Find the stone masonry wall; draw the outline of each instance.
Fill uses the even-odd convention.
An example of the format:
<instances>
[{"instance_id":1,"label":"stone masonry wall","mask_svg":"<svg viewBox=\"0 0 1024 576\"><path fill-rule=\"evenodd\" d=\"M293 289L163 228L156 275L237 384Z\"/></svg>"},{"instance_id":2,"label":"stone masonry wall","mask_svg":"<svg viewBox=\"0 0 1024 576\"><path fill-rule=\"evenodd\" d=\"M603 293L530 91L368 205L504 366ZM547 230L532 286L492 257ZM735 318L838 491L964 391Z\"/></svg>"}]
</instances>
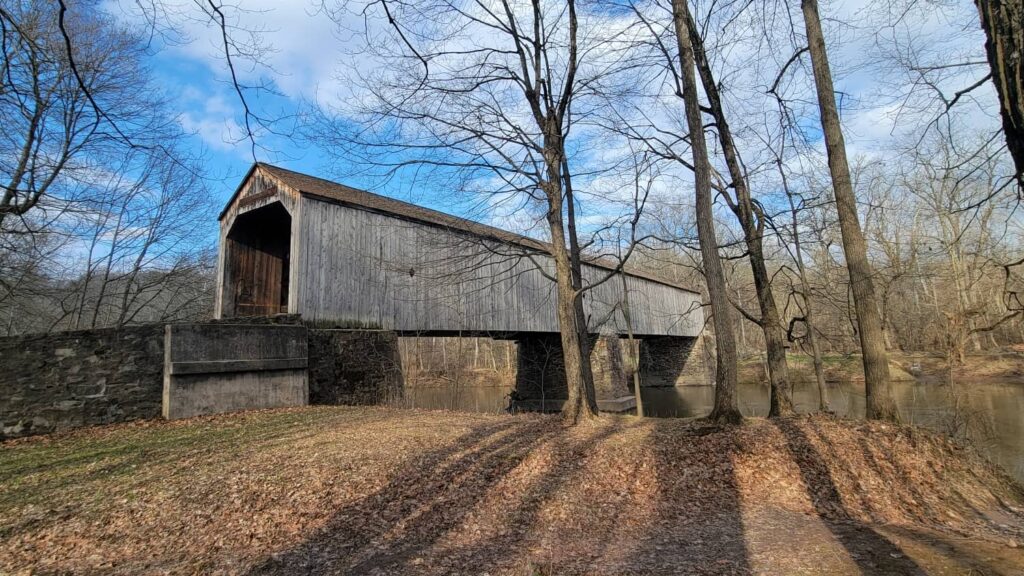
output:
<instances>
[{"instance_id":1,"label":"stone masonry wall","mask_svg":"<svg viewBox=\"0 0 1024 576\"><path fill-rule=\"evenodd\" d=\"M340 404L355 405L382 404L401 397L403 388L403 377L396 333L387 331L308 329L309 404Z\"/></svg>"},{"instance_id":2,"label":"stone masonry wall","mask_svg":"<svg viewBox=\"0 0 1024 576\"><path fill-rule=\"evenodd\" d=\"M152 324L118 329L102 329L0 338L0 439L60 431L84 426L159 417L161 412L164 353L164 324Z\"/></svg>"},{"instance_id":3,"label":"stone masonry wall","mask_svg":"<svg viewBox=\"0 0 1024 576\"><path fill-rule=\"evenodd\" d=\"M701 385L712 386L715 382L716 363L715 358L714 341L705 334L697 338L691 351L689 360L684 368L681 383L685 385Z\"/></svg>"},{"instance_id":4,"label":"stone masonry wall","mask_svg":"<svg viewBox=\"0 0 1024 576\"><path fill-rule=\"evenodd\" d=\"M518 400L531 401L531 408L535 403L540 411L557 411L568 396L564 364L559 335L541 334L522 338L517 341L517 364L515 393Z\"/></svg>"},{"instance_id":5,"label":"stone masonry wall","mask_svg":"<svg viewBox=\"0 0 1024 576\"><path fill-rule=\"evenodd\" d=\"M708 381L708 372L706 354L706 346L702 338L696 338L664 336L643 339L640 344L640 358L639 367L641 374L641 385L647 387L670 387L682 385L706 385Z\"/></svg>"},{"instance_id":6,"label":"stone masonry wall","mask_svg":"<svg viewBox=\"0 0 1024 576\"><path fill-rule=\"evenodd\" d=\"M623 357L624 351L619 337L601 336L592 343L591 364L596 396L602 399L612 399L633 395Z\"/></svg>"},{"instance_id":7,"label":"stone masonry wall","mask_svg":"<svg viewBox=\"0 0 1024 576\"><path fill-rule=\"evenodd\" d=\"M113 329L102 329L0 338L0 439L56 432L86 426L160 417L163 399L165 352L165 323ZM401 396L403 383L397 336L392 332L357 330L328 330L308 329L308 372L309 402L313 404L380 404ZM220 320L203 324L301 325L298 316L279 315L273 318Z\"/></svg>"}]
</instances>

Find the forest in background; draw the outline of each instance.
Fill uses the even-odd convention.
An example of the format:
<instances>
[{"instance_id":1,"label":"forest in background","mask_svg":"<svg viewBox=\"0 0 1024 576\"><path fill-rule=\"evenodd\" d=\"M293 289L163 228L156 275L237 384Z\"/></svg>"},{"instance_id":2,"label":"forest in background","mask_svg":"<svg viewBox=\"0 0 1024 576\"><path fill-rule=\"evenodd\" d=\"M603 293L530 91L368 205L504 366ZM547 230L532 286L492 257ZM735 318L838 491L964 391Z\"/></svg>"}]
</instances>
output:
<instances>
[{"instance_id":1,"label":"forest in background","mask_svg":"<svg viewBox=\"0 0 1024 576\"><path fill-rule=\"evenodd\" d=\"M0 11L3 45L0 103L0 177L4 190L0 210L0 332L12 334L118 326L145 322L187 320L209 316L212 303L212 264L215 259L215 211L202 158L186 146L188 136L166 91L158 85L145 61L148 51L145 36L119 23L96 2L79 2L65 15L55 3L37 0L4 4ZM64 32L74 40L69 51Z\"/></svg>"}]
</instances>

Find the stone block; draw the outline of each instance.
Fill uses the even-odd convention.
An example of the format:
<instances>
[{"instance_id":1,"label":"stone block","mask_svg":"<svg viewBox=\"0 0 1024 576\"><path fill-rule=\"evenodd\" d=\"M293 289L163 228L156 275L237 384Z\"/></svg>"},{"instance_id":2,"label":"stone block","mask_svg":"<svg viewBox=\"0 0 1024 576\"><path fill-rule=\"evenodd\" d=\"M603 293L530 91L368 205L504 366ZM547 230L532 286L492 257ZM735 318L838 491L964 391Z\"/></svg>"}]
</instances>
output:
<instances>
[{"instance_id":1,"label":"stone block","mask_svg":"<svg viewBox=\"0 0 1024 576\"><path fill-rule=\"evenodd\" d=\"M55 432L77 427L159 416L162 379L164 325L155 324L114 329L98 329L0 338L0 438Z\"/></svg>"},{"instance_id":2,"label":"stone block","mask_svg":"<svg viewBox=\"0 0 1024 576\"><path fill-rule=\"evenodd\" d=\"M645 338L640 342L640 363L641 385L645 387L670 387L682 385L704 385L708 383L708 372L705 359L702 339L685 337L662 336Z\"/></svg>"},{"instance_id":3,"label":"stone block","mask_svg":"<svg viewBox=\"0 0 1024 576\"><path fill-rule=\"evenodd\" d=\"M552 412L560 410L568 395L560 334L539 334L523 337L518 340L515 406L519 410ZM623 412L635 408L636 403L624 365L620 340L617 336L593 336L591 343L590 365L594 380L596 398L600 411Z\"/></svg>"},{"instance_id":4,"label":"stone block","mask_svg":"<svg viewBox=\"0 0 1024 576\"><path fill-rule=\"evenodd\" d=\"M403 395L404 382L397 335L389 331L324 329L309 329L309 383L311 404L354 405L384 404L399 398Z\"/></svg>"}]
</instances>

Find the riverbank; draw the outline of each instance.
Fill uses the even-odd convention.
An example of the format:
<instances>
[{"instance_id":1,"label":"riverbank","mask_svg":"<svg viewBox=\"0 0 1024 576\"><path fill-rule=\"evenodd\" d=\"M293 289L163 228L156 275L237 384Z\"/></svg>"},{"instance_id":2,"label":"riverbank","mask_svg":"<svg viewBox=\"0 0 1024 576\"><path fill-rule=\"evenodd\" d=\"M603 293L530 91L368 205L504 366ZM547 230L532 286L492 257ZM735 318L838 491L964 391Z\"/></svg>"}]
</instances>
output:
<instances>
[{"instance_id":1,"label":"riverbank","mask_svg":"<svg viewBox=\"0 0 1024 576\"><path fill-rule=\"evenodd\" d=\"M916 381L928 381L945 382L951 380L965 382L969 381L1012 382L1024 383L1024 355L1015 352L967 355L963 364L951 368L944 356L934 354L890 352L890 374L893 381L903 382ZM822 359L826 382L863 382L863 366L860 354L825 354ZM791 378L797 382L814 382L815 378L812 357L805 354L789 354L788 358ZM740 381L750 383L767 381L765 363L762 357L748 356L740 362Z\"/></svg>"},{"instance_id":2,"label":"riverbank","mask_svg":"<svg viewBox=\"0 0 1024 576\"><path fill-rule=\"evenodd\" d=\"M963 364L950 368L945 357L937 354L890 352L890 374L894 382L947 382L951 380L962 382L977 382L1024 383L1024 353L1011 352L967 355ZM495 388L510 389L515 386L515 366L507 367L499 368L457 369L449 373L409 369L404 375L406 389L456 389ZM827 354L822 357L826 381L833 383L863 382L862 360L859 354ZM741 383L759 383L767 381L765 360L763 356L754 355L741 358L739 378ZM788 354L790 374L794 382L815 382L812 357L805 354ZM690 385L701 385L691 381Z\"/></svg>"},{"instance_id":3,"label":"riverbank","mask_svg":"<svg viewBox=\"0 0 1024 576\"><path fill-rule=\"evenodd\" d=\"M721 429L701 421L602 416L596 424L567 429L553 416L511 416L371 408L311 407L168 422L145 422L9 442L0 446L0 573L43 572L165 573L538 574L757 574L962 573L1014 573L1024 569L1024 495L1020 486L971 451L921 430L816 417L773 422L752 418L742 427Z\"/></svg>"}]
</instances>

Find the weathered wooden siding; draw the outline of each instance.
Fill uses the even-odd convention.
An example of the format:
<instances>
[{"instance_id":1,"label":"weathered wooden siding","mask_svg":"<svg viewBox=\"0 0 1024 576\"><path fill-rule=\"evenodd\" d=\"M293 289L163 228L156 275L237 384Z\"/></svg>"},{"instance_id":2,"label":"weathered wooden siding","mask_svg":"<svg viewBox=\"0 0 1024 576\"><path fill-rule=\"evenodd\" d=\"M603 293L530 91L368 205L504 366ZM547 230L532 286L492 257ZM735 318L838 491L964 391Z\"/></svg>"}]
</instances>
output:
<instances>
[{"instance_id":1,"label":"weathered wooden siding","mask_svg":"<svg viewBox=\"0 0 1024 576\"><path fill-rule=\"evenodd\" d=\"M538 266L553 274L551 258L539 255L531 259L524 256L522 248L388 215L302 195L293 217L293 255L292 310L308 320L346 326L371 326L408 332L557 332L554 284L538 270ZM698 336L703 325L703 316L696 293L642 278L626 276L636 335ZM622 281L616 277L588 293L585 303L592 330L626 332L621 312L609 313L622 298ZM603 276L607 271L588 265L583 272L588 282Z\"/></svg>"}]
</instances>

